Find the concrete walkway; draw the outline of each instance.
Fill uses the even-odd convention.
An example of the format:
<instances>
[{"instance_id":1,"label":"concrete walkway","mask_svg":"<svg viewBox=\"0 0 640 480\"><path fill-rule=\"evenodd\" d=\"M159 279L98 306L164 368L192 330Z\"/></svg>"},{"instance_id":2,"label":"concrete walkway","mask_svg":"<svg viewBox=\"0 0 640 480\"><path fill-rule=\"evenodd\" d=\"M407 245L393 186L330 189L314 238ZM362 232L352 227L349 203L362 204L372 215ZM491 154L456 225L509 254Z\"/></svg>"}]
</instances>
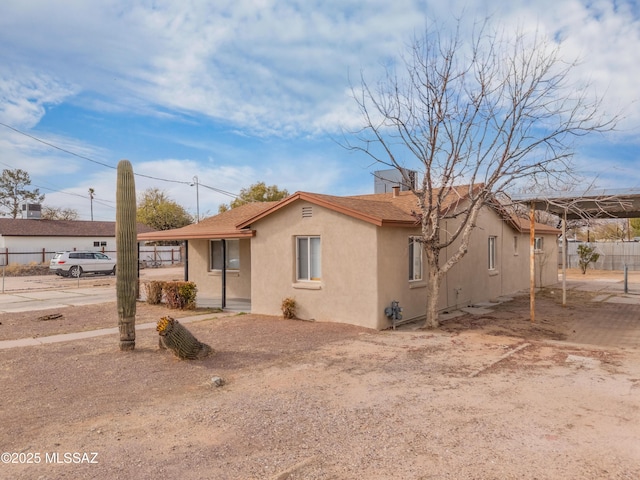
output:
<instances>
[{"instance_id":1,"label":"concrete walkway","mask_svg":"<svg viewBox=\"0 0 640 480\"><path fill-rule=\"evenodd\" d=\"M104 303L116 301L116 295L114 286L71 288L67 288L60 290L28 290L11 293L5 293L0 295L0 313L22 312L84 305L100 303Z\"/></svg>"}]
</instances>

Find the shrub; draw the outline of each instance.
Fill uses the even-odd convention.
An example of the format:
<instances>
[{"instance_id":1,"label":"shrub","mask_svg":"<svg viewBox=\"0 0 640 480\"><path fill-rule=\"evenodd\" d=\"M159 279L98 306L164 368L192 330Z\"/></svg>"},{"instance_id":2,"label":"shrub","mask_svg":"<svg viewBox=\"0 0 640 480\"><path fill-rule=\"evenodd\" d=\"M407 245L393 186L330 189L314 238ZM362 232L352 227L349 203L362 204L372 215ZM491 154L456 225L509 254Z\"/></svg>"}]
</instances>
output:
<instances>
[{"instance_id":1,"label":"shrub","mask_svg":"<svg viewBox=\"0 0 640 480\"><path fill-rule=\"evenodd\" d=\"M196 305L197 286L192 282L164 282L163 292L165 300L169 308L176 309L194 309Z\"/></svg>"},{"instance_id":2,"label":"shrub","mask_svg":"<svg viewBox=\"0 0 640 480\"><path fill-rule=\"evenodd\" d=\"M284 318L288 319L292 319L296 318L296 309L297 307L295 299L290 297L288 297L284 299L283 298L281 307Z\"/></svg>"},{"instance_id":3,"label":"shrub","mask_svg":"<svg viewBox=\"0 0 640 480\"><path fill-rule=\"evenodd\" d=\"M578 246L577 252L579 257L579 265L581 269L583 274L586 274L586 271L590 263L594 263L598 261L600 254L596 253L596 248L590 246L586 244L582 244Z\"/></svg>"},{"instance_id":4,"label":"shrub","mask_svg":"<svg viewBox=\"0 0 640 480\"><path fill-rule=\"evenodd\" d=\"M24 276L45 275L49 275L54 273L49 269L49 263L39 264L35 262L31 262L31 263L27 265L23 264L12 263L4 267L5 275L13 277Z\"/></svg>"},{"instance_id":5,"label":"shrub","mask_svg":"<svg viewBox=\"0 0 640 480\"><path fill-rule=\"evenodd\" d=\"M163 296L163 291L165 283L164 281L154 281L149 282L145 285L147 298L146 299L147 303L152 305L161 304Z\"/></svg>"}]
</instances>

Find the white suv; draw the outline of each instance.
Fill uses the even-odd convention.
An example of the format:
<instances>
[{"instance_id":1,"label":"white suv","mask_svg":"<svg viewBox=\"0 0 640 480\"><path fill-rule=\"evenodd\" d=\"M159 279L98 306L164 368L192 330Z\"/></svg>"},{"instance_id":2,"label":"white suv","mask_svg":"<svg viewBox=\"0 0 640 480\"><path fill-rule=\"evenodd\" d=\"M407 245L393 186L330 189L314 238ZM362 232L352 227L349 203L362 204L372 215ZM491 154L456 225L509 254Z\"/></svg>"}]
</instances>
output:
<instances>
[{"instance_id":1,"label":"white suv","mask_svg":"<svg viewBox=\"0 0 640 480\"><path fill-rule=\"evenodd\" d=\"M57 252L51 260L49 268L58 275L65 276L79 277L84 273L98 273L107 275L116 273L116 260L100 252L88 251L66 251L64 252Z\"/></svg>"}]
</instances>

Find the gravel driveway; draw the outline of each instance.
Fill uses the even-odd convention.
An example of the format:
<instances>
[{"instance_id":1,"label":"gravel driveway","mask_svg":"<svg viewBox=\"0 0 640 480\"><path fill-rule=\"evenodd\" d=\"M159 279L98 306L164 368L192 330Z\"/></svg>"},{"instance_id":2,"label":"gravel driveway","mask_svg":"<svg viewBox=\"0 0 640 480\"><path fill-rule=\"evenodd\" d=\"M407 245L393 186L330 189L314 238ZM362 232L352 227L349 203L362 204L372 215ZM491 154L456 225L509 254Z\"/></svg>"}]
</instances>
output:
<instances>
[{"instance_id":1,"label":"gravel driveway","mask_svg":"<svg viewBox=\"0 0 640 480\"><path fill-rule=\"evenodd\" d=\"M0 350L0 444L3 452L0 478L27 479L91 478L274 479L638 479L640 471L640 348L578 344L566 340L581 319L611 311L609 304L581 299L564 308L558 305L557 295L549 294L538 297L539 322L533 326L522 320L527 314L526 298L503 304L487 315L458 317L436 331L407 330L378 332L348 325L306 322L253 315L234 315L187 324L193 335L216 349L216 354L201 361L181 361L157 346L157 334L151 330L139 331L135 352L119 353L117 335L40 346ZM69 329L80 317L107 318L109 305L92 305L61 310L68 323L51 329ZM40 324L25 317L21 320L36 334ZM9 324L7 314L0 316L0 330ZM628 311L640 318L640 307L630 305ZM226 384L217 387L212 379L222 377Z\"/></svg>"}]
</instances>

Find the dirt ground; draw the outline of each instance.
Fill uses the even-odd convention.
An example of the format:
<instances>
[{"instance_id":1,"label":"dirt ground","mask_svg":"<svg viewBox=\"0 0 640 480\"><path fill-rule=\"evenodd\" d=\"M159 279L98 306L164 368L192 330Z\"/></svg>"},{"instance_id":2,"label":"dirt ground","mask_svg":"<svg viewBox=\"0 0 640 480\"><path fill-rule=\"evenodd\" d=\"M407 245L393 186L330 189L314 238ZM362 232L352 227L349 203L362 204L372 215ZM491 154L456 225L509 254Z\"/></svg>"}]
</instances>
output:
<instances>
[{"instance_id":1,"label":"dirt ground","mask_svg":"<svg viewBox=\"0 0 640 480\"><path fill-rule=\"evenodd\" d=\"M640 306L592 302L593 293L572 292L568 307L559 306L559 292L544 289L536 299L537 323L528 322L528 298L521 295L483 315L463 315L446 321L435 331L404 329L379 332L347 325L308 322L253 315L233 315L187 324L194 336L215 348L215 354L201 361L182 361L157 347L156 331L139 330L135 352L119 353L117 335L40 346L0 350L0 448L3 453L0 478L27 479L137 478L240 479L640 479L640 349L571 343L585 320L624 315L640 319ZM0 340L116 326L114 303L0 316ZM137 322L155 321L167 313L180 318L176 312L140 303ZM52 312L64 315L56 320L38 319ZM216 387L216 376L226 381Z\"/></svg>"}]
</instances>

